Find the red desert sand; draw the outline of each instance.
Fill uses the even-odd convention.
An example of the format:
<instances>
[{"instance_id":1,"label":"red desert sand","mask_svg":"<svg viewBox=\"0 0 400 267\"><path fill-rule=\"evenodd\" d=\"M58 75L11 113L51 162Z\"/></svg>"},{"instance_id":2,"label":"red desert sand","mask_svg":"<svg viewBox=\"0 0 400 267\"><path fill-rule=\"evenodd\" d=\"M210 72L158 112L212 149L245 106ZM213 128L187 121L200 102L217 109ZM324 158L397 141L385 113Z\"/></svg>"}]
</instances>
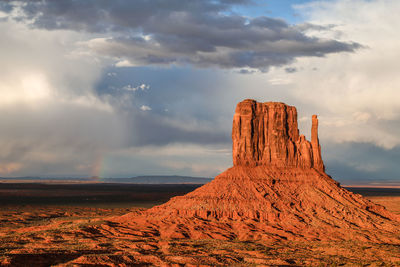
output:
<instances>
[{"instance_id":1,"label":"red desert sand","mask_svg":"<svg viewBox=\"0 0 400 267\"><path fill-rule=\"evenodd\" d=\"M259 103L253 100L244 100L237 105L233 121L232 135L233 145L233 166L219 175L211 182L183 196L174 197L165 204L146 210L135 210L122 216L94 217L74 221L61 218L50 220L48 225L14 229L9 227L9 232L2 231L2 244L16 244L1 255L3 265L18 265L31 256L39 265L78 266L89 266L93 264L106 266L158 265L162 266L181 265L256 265L272 266L293 265L337 265L346 264L377 265L384 264L393 265L400 264L400 216L361 196L348 191L326 174L318 138L318 120L316 115L312 116L311 142L299 134L296 108L282 103L271 102ZM39 257L50 253L57 260L51 261Z\"/></svg>"}]
</instances>

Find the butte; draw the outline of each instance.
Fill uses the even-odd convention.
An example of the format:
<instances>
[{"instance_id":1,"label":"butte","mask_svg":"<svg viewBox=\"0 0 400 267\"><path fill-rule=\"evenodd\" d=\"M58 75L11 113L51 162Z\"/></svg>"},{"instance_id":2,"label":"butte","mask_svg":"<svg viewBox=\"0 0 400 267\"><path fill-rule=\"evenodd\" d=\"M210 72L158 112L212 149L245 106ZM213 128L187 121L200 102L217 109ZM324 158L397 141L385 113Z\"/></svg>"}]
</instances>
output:
<instances>
[{"instance_id":1,"label":"butte","mask_svg":"<svg viewBox=\"0 0 400 267\"><path fill-rule=\"evenodd\" d=\"M283 103L273 102L261 103L247 99L237 104L233 120L232 134L233 148L232 146L233 166L219 175L211 182L183 196L174 197L165 204L151 208L139 215L132 213L113 219L117 222L140 231L145 235L166 238L262 240L353 240L400 244L399 216L391 213L383 207L347 190L325 173L318 136L318 120L316 115L312 115L311 142L306 140L305 136L299 134L296 108Z\"/></svg>"}]
</instances>

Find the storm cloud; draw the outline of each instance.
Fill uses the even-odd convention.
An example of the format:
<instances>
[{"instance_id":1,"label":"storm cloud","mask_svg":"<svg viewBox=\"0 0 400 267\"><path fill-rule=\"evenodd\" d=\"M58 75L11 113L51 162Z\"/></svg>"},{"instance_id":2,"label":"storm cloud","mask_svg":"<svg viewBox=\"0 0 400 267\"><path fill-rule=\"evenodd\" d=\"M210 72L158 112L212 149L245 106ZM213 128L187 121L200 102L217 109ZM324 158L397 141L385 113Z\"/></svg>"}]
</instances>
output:
<instances>
[{"instance_id":1,"label":"storm cloud","mask_svg":"<svg viewBox=\"0 0 400 267\"><path fill-rule=\"evenodd\" d=\"M317 113L320 119L320 140L328 172L340 181L396 179L398 171L400 112L398 97L399 78L397 74L399 41L396 25L400 3L394 0L371 1L363 0L319 1L296 7L297 17L291 21L280 13L268 12L268 5L278 5L276 1L241 0L95 1L0 1L0 123L2 127L0 134L0 176L40 175L45 176L123 176L167 174L214 176L231 165L231 125L236 103L246 98L262 101L278 101L297 106L300 131L309 138L311 115ZM294 12L288 1L282 1L284 6Z\"/></svg>"},{"instance_id":2,"label":"storm cloud","mask_svg":"<svg viewBox=\"0 0 400 267\"><path fill-rule=\"evenodd\" d=\"M354 142L345 142L341 143L327 143L323 149L328 152L325 158L325 163L327 167L327 172L337 179L348 184L358 184L356 183L366 184L380 181L384 183L386 182L399 183L398 176L398 160L400 157L400 147L396 146L390 149L383 149L383 148L370 143Z\"/></svg>"},{"instance_id":3,"label":"storm cloud","mask_svg":"<svg viewBox=\"0 0 400 267\"><path fill-rule=\"evenodd\" d=\"M143 0L135 1L39 1L3 3L2 10L13 15L14 19L27 22L31 27L52 30L64 29L90 33L97 37L86 42L87 47L98 55L108 57L115 60L117 66L170 65L172 64L185 65L190 64L198 67L240 68L249 68L266 71L272 66L281 66L292 62L301 57L323 57L328 54L343 52L353 52L362 46L354 42L342 42L332 39L310 37L304 31L312 26L302 27L288 24L285 20L262 16L251 18L233 12L233 6L250 4L252 1L216 1L206 0L184 1L175 0L169 1L160 0L150 1Z\"/></svg>"}]
</instances>

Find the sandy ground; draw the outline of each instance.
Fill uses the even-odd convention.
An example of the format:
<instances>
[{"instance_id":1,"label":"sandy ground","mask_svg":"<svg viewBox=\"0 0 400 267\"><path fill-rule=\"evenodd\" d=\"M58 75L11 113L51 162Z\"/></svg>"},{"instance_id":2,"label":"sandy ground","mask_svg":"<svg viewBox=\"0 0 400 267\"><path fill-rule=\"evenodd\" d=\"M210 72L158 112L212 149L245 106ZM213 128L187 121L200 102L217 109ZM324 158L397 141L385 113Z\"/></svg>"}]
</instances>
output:
<instances>
[{"instance_id":1,"label":"sandy ground","mask_svg":"<svg viewBox=\"0 0 400 267\"><path fill-rule=\"evenodd\" d=\"M400 214L400 196L384 196L386 197L380 196L369 196L367 198L378 204L385 206L387 210L397 214Z\"/></svg>"},{"instance_id":2,"label":"sandy ground","mask_svg":"<svg viewBox=\"0 0 400 267\"><path fill-rule=\"evenodd\" d=\"M257 265L272 266L285 266L289 265L298 266L340 265L355 266L393 266L400 265L400 247L394 245L353 242L325 242L315 241L303 242L283 241L270 243L258 241L220 240L193 240L181 239L163 240L147 232L138 232L120 225L114 225L108 218L125 214L129 212L141 213L144 209L136 208L110 208L106 209L94 208L59 206L14 206L0 207L0 262L2 266L140 266L147 265L170 266L195 266L199 265L212 266L220 265L253 266ZM400 197L368 197L373 201L386 206L388 210L400 214Z\"/></svg>"}]
</instances>

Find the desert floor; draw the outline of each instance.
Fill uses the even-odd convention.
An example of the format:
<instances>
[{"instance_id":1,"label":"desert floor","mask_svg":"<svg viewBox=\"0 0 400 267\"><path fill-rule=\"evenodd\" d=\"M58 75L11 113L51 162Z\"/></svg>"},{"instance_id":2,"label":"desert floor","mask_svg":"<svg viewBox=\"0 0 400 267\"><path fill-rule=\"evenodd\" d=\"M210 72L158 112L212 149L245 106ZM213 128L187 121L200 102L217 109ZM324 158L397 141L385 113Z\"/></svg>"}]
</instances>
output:
<instances>
[{"instance_id":1,"label":"desert floor","mask_svg":"<svg viewBox=\"0 0 400 267\"><path fill-rule=\"evenodd\" d=\"M163 197L151 202L155 195L144 200L137 199L128 203L118 202L98 203L94 201L86 204L78 203L59 203L53 204L46 197L43 204L36 198L29 197L33 194L27 187L22 191L0 188L2 204L0 208L0 265L5 266L139 266L154 265L167 266L214 265L245 266L263 265L270 266L314 266L338 266L393 266L400 265L400 247L395 245L366 243L348 241L332 242L310 241L281 241L277 242L226 240L192 240L184 239L164 240L151 233L136 231L125 226L114 223L110 218L132 212L139 214L145 209L137 206L149 207L173 195L183 194L193 189L189 186L175 191L170 189L168 194L161 190ZM392 212L400 214L400 195L378 195L366 196L375 202L385 206ZM23 204L16 204L19 195ZM91 196L99 197L93 190Z\"/></svg>"}]
</instances>

